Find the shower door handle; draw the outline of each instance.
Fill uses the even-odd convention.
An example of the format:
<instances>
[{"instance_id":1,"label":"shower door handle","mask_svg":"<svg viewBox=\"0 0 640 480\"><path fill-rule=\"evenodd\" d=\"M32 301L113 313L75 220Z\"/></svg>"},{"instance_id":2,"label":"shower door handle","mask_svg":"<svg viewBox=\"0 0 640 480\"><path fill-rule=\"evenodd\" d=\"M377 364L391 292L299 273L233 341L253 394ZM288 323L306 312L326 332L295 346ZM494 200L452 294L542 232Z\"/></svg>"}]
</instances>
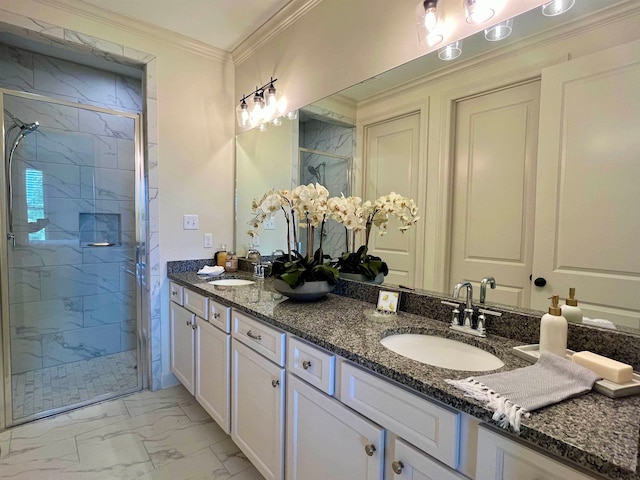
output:
<instances>
[{"instance_id":1,"label":"shower door handle","mask_svg":"<svg viewBox=\"0 0 640 480\"><path fill-rule=\"evenodd\" d=\"M14 233L8 233L7 235L7 239L12 242L12 246L15 248L16 244L16 237Z\"/></svg>"}]
</instances>

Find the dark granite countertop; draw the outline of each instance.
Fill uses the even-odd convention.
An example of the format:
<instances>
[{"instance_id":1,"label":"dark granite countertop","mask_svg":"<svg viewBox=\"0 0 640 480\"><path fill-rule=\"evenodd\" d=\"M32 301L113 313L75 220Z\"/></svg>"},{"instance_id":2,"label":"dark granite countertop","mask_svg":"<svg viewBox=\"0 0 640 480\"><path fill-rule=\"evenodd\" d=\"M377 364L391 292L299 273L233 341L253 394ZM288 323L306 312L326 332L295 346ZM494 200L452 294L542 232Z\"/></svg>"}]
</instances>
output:
<instances>
[{"instance_id":1,"label":"dark granite countertop","mask_svg":"<svg viewBox=\"0 0 640 480\"><path fill-rule=\"evenodd\" d=\"M192 272L169 273L170 279L197 292L244 312L326 349L423 394L491 424L491 413L474 400L446 383L444 379L458 379L490 373L457 371L430 366L398 355L382 346L379 339L392 333L430 333L456 339L485 349L501 358L505 364L499 371L523 367L530 364L512 354L511 348L523 343L491 334L485 339L471 337L450 331L444 322L402 312L390 318L375 320L367 313L375 310L372 304L332 294L320 300L310 303L295 303L278 294L272 287L272 279L253 279L248 273L236 272L233 277L257 280L255 285L236 287L221 287L208 284L209 278L203 278ZM582 396L532 412L531 417L523 420L520 433L509 432L550 454L561 457L588 472L612 479L640 480L638 469L640 429L640 395L614 399L592 392Z\"/></svg>"}]
</instances>

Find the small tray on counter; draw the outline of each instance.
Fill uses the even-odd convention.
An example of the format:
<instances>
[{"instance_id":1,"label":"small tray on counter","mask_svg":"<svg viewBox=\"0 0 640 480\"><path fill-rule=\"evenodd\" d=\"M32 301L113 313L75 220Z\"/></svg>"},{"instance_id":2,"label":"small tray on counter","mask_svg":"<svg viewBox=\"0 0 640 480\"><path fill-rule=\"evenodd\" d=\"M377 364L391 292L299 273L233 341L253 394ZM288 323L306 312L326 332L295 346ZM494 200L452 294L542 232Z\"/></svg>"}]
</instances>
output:
<instances>
[{"instance_id":1,"label":"small tray on counter","mask_svg":"<svg viewBox=\"0 0 640 480\"><path fill-rule=\"evenodd\" d=\"M634 371L632 381L624 384L618 384L604 379L596 382L593 389L597 392L611 398L618 398L632 395L640 393L640 374ZM517 356L534 364L540 358L539 344L533 344L513 347L513 353ZM571 350L567 349L566 357L569 361L575 352Z\"/></svg>"}]
</instances>

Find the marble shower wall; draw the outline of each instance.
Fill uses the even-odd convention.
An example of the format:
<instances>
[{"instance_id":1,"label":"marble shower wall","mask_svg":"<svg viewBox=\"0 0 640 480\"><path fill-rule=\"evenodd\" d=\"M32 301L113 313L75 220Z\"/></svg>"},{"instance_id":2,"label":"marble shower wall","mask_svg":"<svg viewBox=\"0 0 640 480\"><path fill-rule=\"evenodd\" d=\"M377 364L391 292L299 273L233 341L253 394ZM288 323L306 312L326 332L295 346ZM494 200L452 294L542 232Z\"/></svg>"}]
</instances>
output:
<instances>
[{"instance_id":1,"label":"marble shower wall","mask_svg":"<svg viewBox=\"0 0 640 480\"><path fill-rule=\"evenodd\" d=\"M136 345L134 158L134 121L130 118L6 95L4 108L24 122L39 121L39 129L25 138L16 151L13 165L14 229L17 233L17 247L9 250L12 373L19 373L133 349ZM40 94L68 101L133 112L142 111L141 81L0 44L0 87ZM44 229L28 234L26 170L40 173L43 210L41 216L48 222ZM86 247L91 241L115 243L109 247Z\"/></svg>"},{"instance_id":2,"label":"marble shower wall","mask_svg":"<svg viewBox=\"0 0 640 480\"><path fill-rule=\"evenodd\" d=\"M351 189L349 171L351 167L351 159L355 151L355 136L353 127L346 127L318 120L310 120L300 124L300 147L316 151L312 152L300 151L300 182L304 184L320 182L329 190L330 196L351 195ZM331 219L325 226L325 236L323 240L323 252L335 258L341 255L346 250L345 228ZM315 232L314 246L319 247L319 232ZM306 234L303 228L301 235L304 249ZM317 175L308 168L316 169Z\"/></svg>"}]
</instances>

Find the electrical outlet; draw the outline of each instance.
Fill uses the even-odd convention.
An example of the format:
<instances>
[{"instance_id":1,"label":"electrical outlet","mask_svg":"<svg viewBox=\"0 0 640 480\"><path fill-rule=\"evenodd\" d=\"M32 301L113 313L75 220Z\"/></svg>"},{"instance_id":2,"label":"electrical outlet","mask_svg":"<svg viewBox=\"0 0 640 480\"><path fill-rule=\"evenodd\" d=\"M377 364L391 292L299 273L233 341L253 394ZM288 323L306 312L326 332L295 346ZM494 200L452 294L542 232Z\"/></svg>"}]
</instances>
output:
<instances>
[{"instance_id":1,"label":"electrical outlet","mask_svg":"<svg viewBox=\"0 0 640 480\"><path fill-rule=\"evenodd\" d=\"M274 230L275 228L275 221L274 217L273 217L266 219L263 223L263 229L266 230Z\"/></svg>"},{"instance_id":2,"label":"electrical outlet","mask_svg":"<svg viewBox=\"0 0 640 480\"><path fill-rule=\"evenodd\" d=\"M212 248L213 246L213 234L211 233L205 233L204 236L204 248Z\"/></svg>"},{"instance_id":3,"label":"electrical outlet","mask_svg":"<svg viewBox=\"0 0 640 480\"><path fill-rule=\"evenodd\" d=\"M197 215L184 215L183 218L183 229L186 230L198 230L199 226L199 216Z\"/></svg>"}]
</instances>

